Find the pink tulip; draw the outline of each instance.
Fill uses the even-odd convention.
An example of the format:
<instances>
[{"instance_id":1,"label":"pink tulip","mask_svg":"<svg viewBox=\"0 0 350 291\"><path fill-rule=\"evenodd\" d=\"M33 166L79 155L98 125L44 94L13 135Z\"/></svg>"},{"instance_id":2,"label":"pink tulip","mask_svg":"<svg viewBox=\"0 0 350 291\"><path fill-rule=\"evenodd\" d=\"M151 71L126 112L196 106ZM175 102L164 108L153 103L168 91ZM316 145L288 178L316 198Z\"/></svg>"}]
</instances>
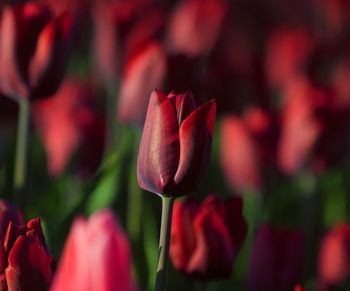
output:
<instances>
[{"instance_id":1,"label":"pink tulip","mask_svg":"<svg viewBox=\"0 0 350 291\"><path fill-rule=\"evenodd\" d=\"M107 210L103 210L93 215L88 221L82 218L77 218L73 225L65 245L60 263L52 286L51 291L119 291L132 291L136 290L135 285L132 279L131 258L128 239L124 231L120 226L118 221L111 211Z\"/></svg>"}]
</instances>

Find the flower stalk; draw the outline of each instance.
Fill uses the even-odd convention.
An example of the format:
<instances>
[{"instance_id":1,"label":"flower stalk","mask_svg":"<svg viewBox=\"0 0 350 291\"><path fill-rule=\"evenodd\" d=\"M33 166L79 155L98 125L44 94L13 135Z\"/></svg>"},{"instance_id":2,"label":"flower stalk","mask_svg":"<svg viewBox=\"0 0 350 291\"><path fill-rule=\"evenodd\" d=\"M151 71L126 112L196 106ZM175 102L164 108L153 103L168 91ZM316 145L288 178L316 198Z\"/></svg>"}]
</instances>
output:
<instances>
[{"instance_id":1,"label":"flower stalk","mask_svg":"<svg viewBox=\"0 0 350 291\"><path fill-rule=\"evenodd\" d=\"M169 254L170 238L173 206L175 198L171 197L166 197L162 196L162 213L160 234L159 247L159 254L157 267L156 284L156 291L167 291L167 277L169 261Z\"/></svg>"}]
</instances>

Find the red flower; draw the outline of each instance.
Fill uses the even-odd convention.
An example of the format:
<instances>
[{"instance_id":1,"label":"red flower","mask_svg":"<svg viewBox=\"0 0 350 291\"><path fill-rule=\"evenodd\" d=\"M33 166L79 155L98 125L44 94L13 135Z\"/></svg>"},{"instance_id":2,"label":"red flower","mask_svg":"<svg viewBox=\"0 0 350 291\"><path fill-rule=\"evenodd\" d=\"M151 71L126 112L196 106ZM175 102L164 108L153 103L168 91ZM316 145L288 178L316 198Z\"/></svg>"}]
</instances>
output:
<instances>
[{"instance_id":1,"label":"red flower","mask_svg":"<svg viewBox=\"0 0 350 291\"><path fill-rule=\"evenodd\" d=\"M129 243L125 233L112 213L106 209L95 214L87 221L82 218L76 219L67 240L51 291L71 291L82 290L87 291L92 290L107 291L111 290L118 291L132 291L136 290L132 277L131 263Z\"/></svg>"},{"instance_id":2,"label":"red flower","mask_svg":"<svg viewBox=\"0 0 350 291\"><path fill-rule=\"evenodd\" d=\"M31 3L9 7L4 10L1 22L0 45L0 87L2 92L6 95L13 98L26 98L33 99L52 95L57 89L63 77L67 62L70 49L71 18L66 12L57 17L53 18L47 7L39 4Z\"/></svg>"},{"instance_id":3,"label":"red flower","mask_svg":"<svg viewBox=\"0 0 350 291\"><path fill-rule=\"evenodd\" d=\"M295 230L291 230L280 228L274 228L268 225L262 225L257 232L254 240L247 280L248 290L261 291L279 291L292 290L297 283L301 281L303 258L303 244L304 240L302 232Z\"/></svg>"},{"instance_id":4,"label":"red flower","mask_svg":"<svg viewBox=\"0 0 350 291\"><path fill-rule=\"evenodd\" d=\"M0 247L0 290L29 290L44 291L48 290L53 274L53 258L50 254L45 243L45 239L41 227L39 218L30 220L26 225L18 227L10 221L5 238L1 240Z\"/></svg>"},{"instance_id":5,"label":"red flower","mask_svg":"<svg viewBox=\"0 0 350 291\"><path fill-rule=\"evenodd\" d=\"M149 96L154 89L161 86L166 73L166 57L161 45L155 42L148 44L127 62L121 84L120 92L118 98L118 117L121 121L138 125L142 125L145 119L149 98Z\"/></svg>"},{"instance_id":6,"label":"red flower","mask_svg":"<svg viewBox=\"0 0 350 291\"><path fill-rule=\"evenodd\" d=\"M245 121L233 116L224 118L221 124L221 164L228 184L234 189L241 191L243 191L260 188L261 180L259 170L259 162L256 145L252 136L249 131Z\"/></svg>"},{"instance_id":7,"label":"red flower","mask_svg":"<svg viewBox=\"0 0 350 291\"><path fill-rule=\"evenodd\" d=\"M226 0L186 0L180 2L170 20L168 35L168 42L169 50L174 53L183 53L192 56L202 55L208 53L215 43L218 37L228 6Z\"/></svg>"},{"instance_id":8,"label":"red flower","mask_svg":"<svg viewBox=\"0 0 350 291\"><path fill-rule=\"evenodd\" d=\"M214 195L209 195L201 205L196 201L190 198L185 201L179 201L174 204L173 217L171 236L170 255L175 268L189 276L202 280L209 280L229 277L231 273L234 260L237 255L246 236L247 230L247 226L242 214L242 199L237 197L228 200L224 202Z\"/></svg>"},{"instance_id":9,"label":"red flower","mask_svg":"<svg viewBox=\"0 0 350 291\"><path fill-rule=\"evenodd\" d=\"M4 237L5 237L9 222L13 221L11 222L17 225L21 225L23 224L23 220L22 215L18 208L11 204L7 201L1 198L0 203L0 241L3 241Z\"/></svg>"},{"instance_id":10,"label":"red flower","mask_svg":"<svg viewBox=\"0 0 350 291\"><path fill-rule=\"evenodd\" d=\"M67 79L62 85L59 91L55 95L48 99L36 102L33 107L33 116L36 129L43 141L47 155L48 171L51 176L58 176L64 171L74 152L82 145L81 154L89 152L89 162L93 167L89 169L79 169L86 173L94 171L99 163L103 149L104 139L104 126L89 104L92 98L91 94L92 88L87 86L86 82L75 79ZM95 151L89 151L92 147ZM86 165L85 161L81 161Z\"/></svg>"},{"instance_id":11,"label":"red flower","mask_svg":"<svg viewBox=\"0 0 350 291\"><path fill-rule=\"evenodd\" d=\"M320 284L324 287L339 284L349 276L350 256L350 227L344 224L337 224L333 229L329 231L323 239L320 247L318 268Z\"/></svg>"},{"instance_id":12,"label":"red flower","mask_svg":"<svg viewBox=\"0 0 350 291\"><path fill-rule=\"evenodd\" d=\"M176 95L172 93L167 96L156 89L151 95L142 137L139 149L137 168L138 183L142 189L161 195L175 197L185 195L195 190L204 174L209 162L211 150L212 137L214 128L216 106L215 99L199 106L196 103L191 93L187 92L181 95Z\"/></svg>"}]
</instances>

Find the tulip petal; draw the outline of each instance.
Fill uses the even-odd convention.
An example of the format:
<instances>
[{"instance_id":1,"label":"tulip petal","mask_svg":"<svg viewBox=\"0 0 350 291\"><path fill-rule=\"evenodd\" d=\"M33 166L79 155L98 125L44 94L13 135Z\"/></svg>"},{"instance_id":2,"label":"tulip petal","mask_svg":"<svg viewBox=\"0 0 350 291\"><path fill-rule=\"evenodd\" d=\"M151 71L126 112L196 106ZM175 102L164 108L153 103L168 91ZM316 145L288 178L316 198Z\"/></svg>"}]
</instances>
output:
<instances>
[{"instance_id":1,"label":"tulip petal","mask_svg":"<svg viewBox=\"0 0 350 291\"><path fill-rule=\"evenodd\" d=\"M180 148L180 154L179 165L174 179L176 183L183 192L178 194L184 195L194 190L192 185L197 185L204 174L204 172L209 162L211 151L211 144L214 126L216 107L215 99L200 106L187 117L182 123L179 130Z\"/></svg>"},{"instance_id":2,"label":"tulip petal","mask_svg":"<svg viewBox=\"0 0 350 291\"><path fill-rule=\"evenodd\" d=\"M170 101L162 92L155 90L151 95L146 119L139 150L137 166L137 173L139 185L145 190L159 194L166 195L168 190L170 191L174 184L173 180L178 166L180 150L179 135L178 133L179 129L175 109Z\"/></svg>"},{"instance_id":3,"label":"tulip petal","mask_svg":"<svg viewBox=\"0 0 350 291\"><path fill-rule=\"evenodd\" d=\"M178 95L175 97L176 108L178 121L179 125L196 109L196 104L192 94L190 91L188 91L182 95Z\"/></svg>"}]
</instances>

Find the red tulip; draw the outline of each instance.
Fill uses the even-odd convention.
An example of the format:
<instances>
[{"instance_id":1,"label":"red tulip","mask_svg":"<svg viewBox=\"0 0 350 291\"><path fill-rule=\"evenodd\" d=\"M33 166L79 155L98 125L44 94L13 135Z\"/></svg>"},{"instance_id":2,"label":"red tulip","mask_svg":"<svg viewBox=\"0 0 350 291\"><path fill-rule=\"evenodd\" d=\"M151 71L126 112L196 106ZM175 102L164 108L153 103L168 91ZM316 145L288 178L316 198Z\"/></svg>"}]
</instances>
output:
<instances>
[{"instance_id":1,"label":"red tulip","mask_svg":"<svg viewBox=\"0 0 350 291\"><path fill-rule=\"evenodd\" d=\"M248 290L261 291L279 291L292 290L297 283L301 281L303 258L303 242L304 240L302 232L295 230L291 230L280 228L274 228L268 225L262 225L257 232L254 241L247 278Z\"/></svg>"},{"instance_id":2,"label":"red tulip","mask_svg":"<svg viewBox=\"0 0 350 291\"><path fill-rule=\"evenodd\" d=\"M215 119L216 105L215 99L199 106L196 103L191 93L187 92L181 95L176 95L172 93L167 96L156 89L151 95L142 137L139 149L137 165L137 174L140 187L147 191L166 196L176 197L187 194L195 190L204 174L209 162L211 150L211 145Z\"/></svg>"},{"instance_id":3,"label":"red tulip","mask_svg":"<svg viewBox=\"0 0 350 291\"><path fill-rule=\"evenodd\" d=\"M22 225L23 223L23 219L21 213L18 209L18 208L11 204L7 201L1 198L0 203L0 241L3 241L4 237L5 237L9 222L11 221L16 225Z\"/></svg>"},{"instance_id":4,"label":"red tulip","mask_svg":"<svg viewBox=\"0 0 350 291\"><path fill-rule=\"evenodd\" d=\"M221 164L228 184L234 189L241 191L245 191L253 189L257 189L260 187L261 181L259 170L259 161L257 152L257 148L252 136L248 130L248 127L243 120L233 116L224 118L221 124L221 147L220 151L221 155Z\"/></svg>"},{"instance_id":5,"label":"red tulip","mask_svg":"<svg viewBox=\"0 0 350 291\"><path fill-rule=\"evenodd\" d=\"M294 291L306 291L306 289L304 289L301 285L297 285L294 287Z\"/></svg>"},{"instance_id":6,"label":"red tulip","mask_svg":"<svg viewBox=\"0 0 350 291\"><path fill-rule=\"evenodd\" d=\"M119 291L132 291L136 290L132 277L131 262L129 244L126 234L122 229L111 211L103 210L93 215L88 221L81 218L76 219L73 225L65 245L62 257L52 286L51 291L90 291Z\"/></svg>"},{"instance_id":7,"label":"red tulip","mask_svg":"<svg viewBox=\"0 0 350 291\"><path fill-rule=\"evenodd\" d=\"M340 283L344 280L349 277L350 257L350 227L344 224L337 224L333 229L329 231L323 239L321 245L319 253L319 260L318 267L320 284L325 287L328 285L335 285Z\"/></svg>"},{"instance_id":8,"label":"red tulip","mask_svg":"<svg viewBox=\"0 0 350 291\"><path fill-rule=\"evenodd\" d=\"M210 280L230 277L233 263L239 251L246 236L247 230L246 223L242 215L242 198L232 198L224 202L214 195L209 195L201 205L196 201L192 199L176 202L174 206L171 234L170 256L175 268L189 276L202 280Z\"/></svg>"},{"instance_id":9,"label":"red tulip","mask_svg":"<svg viewBox=\"0 0 350 291\"><path fill-rule=\"evenodd\" d=\"M166 57L161 45L155 42L153 42L144 47L139 53L135 55L127 62L124 74L121 83L120 92L118 98L118 117L121 121L138 125L142 125L144 122L150 95L154 88L160 87L164 79L166 71Z\"/></svg>"},{"instance_id":10,"label":"red tulip","mask_svg":"<svg viewBox=\"0 0 350 291\"><path fill-rule=\"evenodd\" d=\"M316 117L315 111L318 100L317 99L322 96L322 93L311 86L306 79L297 79L295 80L291 80L285 90L285 99L286 103L282 113L282 131L279 145L278 154L279 165L284 172L288 174L293 174L300 170L309 156L316 142L321 130L319 122Z\"/></svg>"},{"instance_id":11,"label":"red tulip","mask_svg":"<svg viewBox=\"0 0 350 291\"><path fill-rule=\"evenodd\" d=\"M59 91L55 95L48 99L36 102L33 107L33 115L35 127L43 141L47 155L48 171L51 176L57 176L62 174L74 152L81 146L83 150L79 153L86 153L87 149L92 147L96 149L92 154L90 150L89 160L97 161L93 163L97 164L102 150L99 148L103 147L104 139L103 134L104 130L103 126L96 126L101 124L99 119L89 104L93 98L91 95L92 88L82 81L75 79L67 79L62 85ZM96 138L89 139L94 134ZM87 142L86 137L90 141Z\"/></svg>"},{"instance_id":12,"label":"red tulip","mask_svg":"<svg viewBox=\"0 0 350 291\"><path fill-rule=\"evenodd\" d=\"M1 91L9 97L34 99L51 95L56 91L63 77L67 62L70 49L71 18L66 12L57 17L52 17L51 13L46 6L29 2L25 4L9 7L4 10L1 22L0 45L0 85Z\"/></svg>"},{"instance_id":13,"label":"red tulip","mask_svg":"<svg viewBox=\"0 0 350 291\"><path fill-rule=\"evenodd\" d=\"M215 43L217 39L226 13L228 8L228 3L224 0L184 0L179 3L170 21L168 36L168 42L169 50L174 53L183 53L192 56L200 55L208 53Z\"/></svg>"},{"instance_id":14,"label":"red tulip","mask_svg":"<svg viewBox=\"0 0 350 291\"><path fill-rule=\"evenodd\" d=\"M7 290L12 291L23 290L29 290L44 291L48 290L53 274L53 258L50 254L45 243L45 239L41 227L39 219L32 219L25 225L18 227L10 221L4 240L1 240L0 247L0 290Z\"/></svg>"}]
</instances>

